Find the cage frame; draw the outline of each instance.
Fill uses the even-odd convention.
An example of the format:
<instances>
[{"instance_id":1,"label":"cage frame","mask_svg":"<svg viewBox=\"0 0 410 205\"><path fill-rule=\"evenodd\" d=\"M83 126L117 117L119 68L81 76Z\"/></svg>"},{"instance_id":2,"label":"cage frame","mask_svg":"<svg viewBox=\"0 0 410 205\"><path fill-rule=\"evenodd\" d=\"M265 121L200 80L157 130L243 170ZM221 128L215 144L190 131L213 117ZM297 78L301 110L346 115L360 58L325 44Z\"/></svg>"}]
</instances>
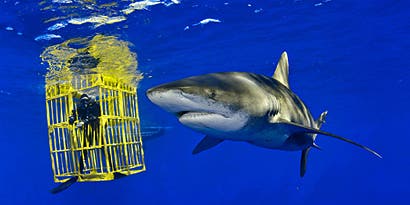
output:
<instances>
[{"instance_id":1,"label":"cage frame","mask_svg":"<svg viewBox=\"0 0 410 205\"><path fill-rule=\"evenodd\" d=\"M142 172L146 170L138 107L137 86L125 83L113 77L102 74L82 74L84 75L72 76L59 81L46 78L46 106L49 144L54 180L56 182L64 182L68 180L72 177L78 177L77 181L81 182L92 181L105 181L115 179L117 174L123 175L130 175ZM84 93L92 89L97 89L98 93L101 113L98 134L103 141L103 145L94 145L86 147L77 146L78 135L79 128L75 128L75 124L69 125L68 120L70 115L70 111L75 110L75 100L80 93ZM84 173L80 168L80 162L85 152L97 149L104 150L105 160L105 168L102 164L102 153L99 158L101 166L100 172L94 170ZM114 126L124 126L120 123L130 123L130 130L136 129L136 133L131 133L135 139L128 142L127 137L130 133L125 133L125 127L116 128L121 130L121 135L119 139L125 140L124 142L116 143L109 142L107 131L111 120L119 122ZM111 161L113 156L111 154L115 153L114 159L118 164L119 158L116 154L124 154L126 161L131 160L127 149L128 145L131 147L136 146L135 150L130 148L132 151L136 151L133 156L138 163L131 166L122 167ZM62 135L64 149L57 149L56 140L52 138L56 130L62 129L61 134L57 134L58 136ZM67 172L61 171L60 168L59 153L63 152ZM112 99L117 101L117 105L110 104L107 99L103 98L106 94L103 90L110 91ZM127 111L123 95L128 95L128 99L133 99L127 114L123 112ZM124 152L110 151L108 150L115 146L123 146ZM60 114L54 113L55 110L52 101L56 101ZM70 143L71 147L65 147L67 144L65 135L69 135ZM74 161L71 169L68 167L70 158ZM102 107L103 100L107 101L107 106L114 106L105 108L105 103ZM81 139L85 141L84 132L80 138L80 144L82 144ZM112 94L115 90L117 93L117 100ZM115 108L117 109L118 115L115 115ZM110 135L115 139L113 131ZM64 105L62 98L65 99L66 105ZM80 151L80 158L77 156ZM111 111L111 115L107 114ZM71 153L71 156L66 155Z\"/></svg>"}]
</instances>

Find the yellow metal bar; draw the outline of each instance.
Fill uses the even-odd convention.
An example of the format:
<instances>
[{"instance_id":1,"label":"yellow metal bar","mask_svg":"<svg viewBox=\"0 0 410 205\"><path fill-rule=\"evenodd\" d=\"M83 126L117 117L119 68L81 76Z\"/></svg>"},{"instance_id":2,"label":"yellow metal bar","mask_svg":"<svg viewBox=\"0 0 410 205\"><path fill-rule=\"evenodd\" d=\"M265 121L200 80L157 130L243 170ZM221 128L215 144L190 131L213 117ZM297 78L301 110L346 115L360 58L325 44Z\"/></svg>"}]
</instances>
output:
<instances>
[{"instance_id":1,"label":"yellow metal bar","mask_svg":"<svg viewBox=\"0 0 410 205\"><path fill-rule=\"evenodd\" d=\"M132 146L133 138L132 140L133 136L132 127L131 122L127 121L126 123L127 129L127 136L129 140L127 141L131 142L128 146L129 146L130 154L129 159L127 160L129 160L131 165L134 165L135 164L134 155L135 157L134 151L133 144Z\"/></svg>"},{"instance_id":2,"label":"yellow metal bar","mask_svg":"<svg viewBox=\"0 0 410 205\"><path fill-rule=\"evenodd\" d=\"M55 164L55 160L54 156L52 152L53 151L53 147L52 132L50 128L48 128L49 144L50 152L50 156L52 164L52 169L54 177L54 181L56 181L58 179L55 177L57 173L56 174ZM47 120L48 126L50 126L50 105L49 101L46 100L46 104Z\"/></svg>"},{"instance_id":3,"label":"yellow metal bar","mask_svg":"<svg viewBox=\"0 0 410 205\"><path fill-rule=\"evenodd\" d=\"M112 158L111 160L111 155L109 155L109 150L110 146L108 142L107 144L107 134L106 136L107 132L105 128L102 132L104 134L102 138L103 140L104 146L104 150L106 161L105 161L107 172L111 172L111 164ZM104 125L107 124L106 120L103 121Z\"/></svg>"},{"instance_id":4,"label":"yellow metal bar","mask_svg":"<svg viewBox=\"0 0 410 205\"><path fill-rule=\"evenodd\" d=\"M79 176L82 171L82 170L79 169L81 168L80 163L83 163L84 155L83 157L83 152L81 148L82 147L81 134L80 135L78 129L76 129L74 128L73 132L75 133L75 137L74 135L73 137L76 142L76 146L75 150L76 154L75 153L76 159L77 173ZM80 156L82 157L78 157L78 153Z\"/></svg>"},{"instance_id":5,"label":"yellow metal bar","mask_svg":"<svg viewBox=\"0 0 410 205\"><path fill-rule=\"evenodd\" d=\"M86 126L88 127L87 132L84 137L85 143L84 151L85 149L87 153L87 161L88 167L91 171L92 170L94 166L93 165L93 155L91 142L92 136L92 130L91 125L84 125L83 130Z\"/></svg>"},{"instance_id":6,"label":"yellow metal bar","mask_svg":"<svg viewBox=\"0 0 410 205\"><path fill-rule=\"evenodd\" d=\"M122 142L124 143L122 147L123 147L123 152L125 155L124 166L127 167L129 163L128 162L128 151L126 143L127 143L127 134L125 131L125 122L124 120L120 120L121 126L122 127L121 132L121 138L123 139ZM120 116L125 116L125 114L124 109L125 111L124 98L123 93L117 91L118 96L117 100L118 99L117 109Z\"/></svg>"},{"instance_id":7,"label":"yellow metal bar","mask_svg":"<svg viewBox=\"0 0 410 205\"><path fill-rule=\"evenodd\" d=\"M65 163L64 151L61 151L65 149L64 146L64 141L62 134L62 130L61 128L57 128L57 132L59 137L58 147L59 145L58 151L59 155L61 158L60 172L62 173L66 173L64 171L64 161Z\"/></svg>"},{"instance_id":8,"label":"yellow metal bar","mask_svg":"<svg viewBox=\"0 0 410 205\"><path fill-rule=\"evenodd\" d=\"M128 156L127 141L126 137L125 128L124 120L120 120L121 122L121 129L122 127L121 132L122 144L121 148L122 146L122 154L123 152L125 156L121 156L123 157L123 167L127 167L128 165Z\"/></svg>"},{"instance_id":9,"label":"yellow metal bar","mask_svg":"<svg viewBox=\"0 0 410 205\"><path fill-rule=\"evenodd\" d=\"M113 125L113 121L109 121L112 123L110 123L111 129L110 137L112 138L111 145L112 151L114 155L114 161L116 162L113 162L114 168L114 170L118 170L118 161L117 154L116 143L116 139L115 135L114 130L115 129Z\"/></svg>"},{"instance_id":10,"label":"yellow metal bar","mask_svg":"<svg viewBox=\"0 0 410 205\"><path fill-rule=\"evenodd\" d=\"M97 152L98 150L99 162L99 169L101 170L98 170L102 173L104 172L103 163L103 156L102 152L104 151L102 147L100 148L98 148ZM102 144L102 140L103 136L101 132L101 130L99 130L98 137L99 135L98 140L98 144L100 145Z\"/></svg>"},{"instance_id":11,"label":"yellow metal bar","mask_svg":"<svg viewBox=\"0 0 410 205\"><path fill-rule=\"evenodd\" d=\"M98 117L99 122L98 133L96 133L97 137L96 144L95 144L96 146L98 159L100 172L102 173L104 172L103 167L103 160L102 151L103 151L101 146L102 144L102 138L104 137L102 134L103 125L101 122L101 116ZM100 108L100 113L102 114L101 96L103 95L99 94L100 98L99 101L101 102L96 102L100 104L99 110ZM101 94L100 89L102 88L99 88L99 91Z\"/></svg>"},{"instance_id":12,"label":"yellow metal bar","mask_svg":"<svg viewBox=\"0 0 410 205\"><path fill-rule=\"evenodd\" d=\"M132 116L135 120L136 116L135 103L135 97L133 97L137 94L135 93L134 95L130 95L129 97L130 103L130 108L129 108L131 111L131 118Z\"/></svg>"},{"instance_id":13,"label":"yellow metal bar","mask_svg":"<svg viewBox=\"0 0 410 205\"><path fill-rule=\"evenodd\" d=\"M47 123L49 127L52 123L50 123L50 107L49 109L50 105L50 101L46 100L46 105L47 119Z\"/></svg>"},{"instance_id":14,"label":"yellow metal bar","mask_svg":"<svg viewBox=\"0 0 410 205\"><path fill-rule=\"evenodd\" d=\"M104 125L107 125L107 127L105 127L103 132L104 134L104 138L103 136L105 146L104 151L105 151L106 159L107 171L110 172L112 171L112 162L111 147L111 141L109 137L108 129L109 123L105 117L102 121Z\"/></svg>"},{"instance_id":15,"label":"yellow metal bar","mask_svg":"<svg viewBox=\"0 0 410 205\"><path fill-rule=\"evenodd\" d=\"M133 120L130 120L130 124L131 130L130 128L131 133L130 134L133 142L138 142L138 137L137 139L138 131L135 122L135 114L136 110L135 107L135 103L134 99L136 98L129 97L130 105L130 109L132 113L131 115ZM138 150L137 145L133 144L131 145L133 152L134 165L139 163L138 154Z\"/></svg>"},{"instance_id":16,"label":"yellow metal bar","mask_svg":"<svg viewBox=\"0 0 410 205\"><path fill-rule=\"evenodd\" d=\"M92 159L93 165L93 169L96 170L97 168L97 153L96 153L98 149L95 145L96 143L96 139L97 141L96 137L100 137L98 136L93 135L96 134L94 130L92 129L90 129L91 135L90 134L91 138L90 147L91 149L90 150L92 154L91 154L93 161ZM94 143L91 143L92 142Z\"/></svg>"},{"instance_id":17,"label":"yellow metal bar","mask_svg":"<svg viewBox=\"0 0 410 205\"><path fill-rule=\"evenodd\" d=\"M71 162L73 167L72 168L72 173L75 174L79 173L78 169L79 169L77 162L77 157L75 154L75 149L77 146L75 137L73 129L74 126L68 124L67 126L70 142L71 148L70 146L71 156ZM67 116L70 116L73 109L73 95L71 91L74 89L70 86L69 88L70 92L68 92L65 108L66 108L66 112ZM68 117L66 119L68 122Z\"/></svg>"},{"instance_id":18,"label":"yellow metal bar","mask_svg":"<svg viewBox=\"0 0 410 205\"><path fill-rule=\"evenodd\" d=\"M84 146L84 133L79 129L76 130L76 132L80 135L76 135L81 137L79 139L80 145L79 149L81 154L81 158L79 159L81 159L79 163L82 163L83 166L80 165L82 164L79 164L79 168L83 167L83 170L79 170L79 174L83 172L85 172L86 168L86 163L85 163L87 159L85 159L85 156L84 151L85 153Z\"/></svg>"},{"instance_id":19,"label":"yellow metal bar","mask_svg":"<svg viewBox=\"0 0 410 205\"><path fill-rule=\"evenodd\" d=\"M63 107L63 98L60 98L60 122L64 121ZM62 133L63 145L64 143L63 149L65 150L67 149L66 138L65 129L67 128L62 128ZM68 155L67 151L64 151L64 155L66 168L66 172L69 172L70 169L69 168Z\"/></svg>"},{"instance_id":20,"label":"yellow metal bar","mask_svg":"<svg viewBox=\"0 0 410 205\"><path fill-rule=\"evenodd\" d=\"M101 114L105 116L106 114L107 116L106 105L108 104L105 96L105 92L104 91L103 93L104 89L100 87L99 90L99 94L101 99L100 100L101 110Z\"/></svg>"},{"instance_id":21,"label":"yellow metal bar","mask_svg":"<svg viewBox=\"0 0 410 205\"><path fill-rule=\"evenodd\" d=\"M56 131L54 128L53 130L53 134L54 150L57 150L58 152L57 143ZM59 152L55 153L55 157L56 159L55 164L56 162L56 168L57 174L60 174L59 165L59 157L58 153Z\"/></svg>"},{"instance_id":22,"label":"yellow metal bar","mask_svg":"<svg viewBox=\"0 0 410 205\"><path fill-rule=\"evenodd\" d=\"M50 101L51 119L50 124L55 124L54 119L54 112L53 109L54 111L54 107L53 104L54 106L53 100L54 102L54 99Z\"/></svg>"},{"instance_id":23,"label":"yellow metal bar","mask_svg":"<svg viewBox=\"0 0 410 205\"><path fill-rule=\"evenodd\" d=\"M114 99L112 98L113 94L113 91L111 90L109 90L109 99L108 104L109 106L108 110L109 108L109 113L107 114L111 115L115 115L114 110Z\"/></svg>"}]
</instances>

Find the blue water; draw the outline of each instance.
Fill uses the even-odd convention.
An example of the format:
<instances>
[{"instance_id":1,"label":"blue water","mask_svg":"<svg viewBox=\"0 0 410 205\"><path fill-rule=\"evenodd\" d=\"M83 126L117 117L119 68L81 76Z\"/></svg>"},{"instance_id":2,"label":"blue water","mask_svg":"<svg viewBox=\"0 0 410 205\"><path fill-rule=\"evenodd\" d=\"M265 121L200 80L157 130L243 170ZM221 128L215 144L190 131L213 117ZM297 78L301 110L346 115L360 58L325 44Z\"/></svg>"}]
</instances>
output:
<instances>
[{"instance_id":1,"label":"blue water","mask_svg":"<svg viewBox=\"0 0 410 205\"><path fill-rule=\"evenodd\" d=\"M44 20L58 14L40 11L39 2L17 2L5 0L0 3L0 88L1 167L0 204L249 204L410 204L410 159L409 155L410 135L409 127L410 103L410 4L406 1L394 0L356 1L352 0L312 1L299 0L251 1L186 1L170 6L158 5L128 15L126 21L94 28L90 24L68 26L52 33L61 35L62 39L35 41L36 37L46 33L49 26ZM116 36L133 44L131 49L138 54L139 70L146 75L139 88L141 120L157 126L171 127L163 136L144 142L147 172L110 182L80 183L57 195L52 195L47 191L54 187L49 152L45 109L44 80L47 65L42 65L39 56L46 47L70 38L90 36L97 33ZM290 64L290 86L307 104L314 116L318 116L324 109L330 111L323 129L355 140L373 148L384 156L382 160L348 144L320 136L316 142L324 149L312 151L309 157L307 173L303 180L299 176L299 153L264 149L240 142L227 142L198 155L191 155L192 149L203 136L181 125L174 117L149 102L144 94L146 89L158 84L193 75L221 71L243 71L272 75L277 60L284 49L288 52ZM219 19L220 23L191 26L205 18Z\"/></svg>"}]
</instances>

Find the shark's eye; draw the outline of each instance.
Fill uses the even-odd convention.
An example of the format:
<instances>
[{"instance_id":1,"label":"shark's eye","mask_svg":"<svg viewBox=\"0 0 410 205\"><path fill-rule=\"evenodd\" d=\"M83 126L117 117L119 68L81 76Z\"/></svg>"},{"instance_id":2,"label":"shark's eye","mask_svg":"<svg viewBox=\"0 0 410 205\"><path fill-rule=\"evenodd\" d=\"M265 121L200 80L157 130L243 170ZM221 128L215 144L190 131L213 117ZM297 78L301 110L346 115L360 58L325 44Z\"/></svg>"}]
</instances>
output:
<instances>
[{"instance_id":1,"label":"shark's eye","mask_svg":"<svg viewBox=\"0 0 410 205\"><path fill-rule=\"evenodd\" d=\"M211 99L214 99L216 96L216 94L215 90L210 90L209 89L208 94Z\"/></svg>"}]
</instances>

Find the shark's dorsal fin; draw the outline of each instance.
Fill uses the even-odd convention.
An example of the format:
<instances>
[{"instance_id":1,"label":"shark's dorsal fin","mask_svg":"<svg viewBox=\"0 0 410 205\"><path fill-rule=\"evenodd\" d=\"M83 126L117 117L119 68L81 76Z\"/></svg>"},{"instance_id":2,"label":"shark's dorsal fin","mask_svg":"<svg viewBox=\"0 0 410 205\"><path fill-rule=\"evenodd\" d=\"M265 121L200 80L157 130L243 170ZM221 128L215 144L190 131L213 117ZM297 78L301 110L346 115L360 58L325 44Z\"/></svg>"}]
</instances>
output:
<instances>
[{"instance_id":1,"label":"shark's dorsal fin","mask_svg":"<svg viewBox=\"0 0 410 205\"><path fill-rule=\"evenodd\" d=\"M273 78L281 83L288 88L290 88L289 85L288 78L289 74L289 70L288 57L286 51L284 51L281 56L274 73Z\"/></svg>"},{"instance_id":2,"label":"shark's dorsal fin","mask_svg":"<svg viewBox=\"0 0 410 205\"><path fill-rule=\"evenodd\" d=\"M299 132L301 133L305 133L318 134L327 136L341 140L349 143L359 147L367 151L380 158L382 158L382 156L375 151L371 149L370 148L358 143L346 138L327 132L317 129L298 124L293 122L285 121L278 121L280 122L275 122L276 124L280 124L287 128L290 131L295 133Z\"/></svg>"},{"instance_id":3,"label":"shark's dorsal fin","mask_svg":"<svg viewBox=\"0 0 410 205\"><path fill-rule=\"evenodd\" d=\"M196 154L211 148L221 143L223 140L221 139L208 136L205 136L197 145L192 152L192 154Z\"/></svg>"}]
</instances>

